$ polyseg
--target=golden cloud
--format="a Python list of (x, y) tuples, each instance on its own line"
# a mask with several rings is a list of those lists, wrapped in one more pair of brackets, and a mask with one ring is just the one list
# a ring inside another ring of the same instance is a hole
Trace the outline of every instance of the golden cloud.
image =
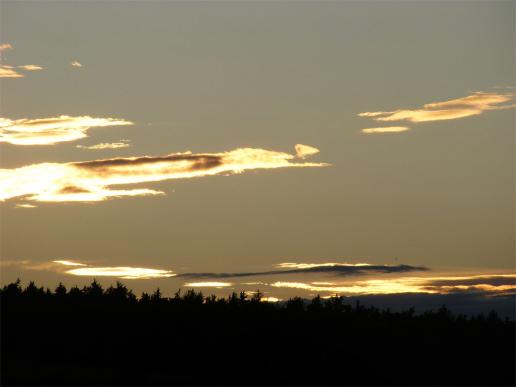
[(371, 264), (365, 263), (337, 263), (333, 262), (325, 263), (299, 263), (286, 262), (280, 263), (275, 265), (275, 267), (286, 269), (308, 269), (322, 267), (337, 267), (339, 266), (344, 267), (350, 267), (371, 266)]
[(3, 43), (5, 44), (0, 44), (0, 52), (8, 49), (12, 49), (12, 45), (7, 43)]
[(84, 66), (79, 62), (76, 60), (72, 62), (71, 61), (71, 66), (78, 68), (80, 68)]
[(10, 66), (3, 65), (5, 66), (0, 66), (0, 78), (20, 78), (25, 76), (17, 72)]
[(410, 130), (410, 128), (402, 126), (392, 126), (390, 127), (382, 127), (366, 128), (362, 129), (363, 134), (364, 133), (370, 134), (377, 133), (389, 133), (402, 132)]
[(72, 141), (87, 137), (87, 131), (93, 127), (101, 127), (127, 125), (132, 125), (132, 122), (123, 119), (105, 118), (95, 118), (88, 116), (80, 116), (74, 117), (62, 115), (61, 116), (41, 119), (23, 119), (13, 120), (4, 118), (0, 118), (0, 142), (5, 142), (16, 145), (51, 145), (60, 142)]
[(176, 276), (173, 272), (166, 270), (132, 267), (85, 267), (83, 268), (71, 269), (66, 271), (67, 274), (79, 276), (97, 277), (99, 276), (116, 277), (124, 279), (146, 279), (170, 277)]
[(232, 286), (234, 284), (227, 282), (189, 282), (191, 283), (186, 283), (182, 286), (189, 287), (209, 287), (220, 288)]
[(248, 170), (261, 169), (321, 167), (330, 165), (325, 163), (294, 162), (295, 156), (287, 153), (251, 148), (240, 148), (228, 152), (196, 154), (189, 152), (171, 154), (159, 157), (146, 156), (97, 160), (84, 162), (35, 164), (13, 169), (0, 169), (0, 200), (23, 197), (28, 200), (46, 202), (59, 202), (78, 201), (87, 202), (100, 201), (112, 197), (152, 195), (163, 194), (163, 192), (150, 189), (112, 189), (111, 186), (154, 182), (173, 179), (181, 179), (224, 174), (236, 174)]
[(508, 109), (516, 107), (514, 103), (501, 105), (514, 100), (514, 93), (510, 92), (506, 93), (484, 92), (479, 91), (468, 96), (441, 102), (427, 103), (421, 108), (413, 110), (405, 109), (383, 112), (385, 111), (368, 112), (360, 113), (359, 116), (364, 117), (370, 117), (377, 121), (383, 121), (387, 122), (394, 121), (400, 121), (421, 122), (456, 119), (472, 116), (479, 115), (486, 111)]
[(516, 274), (488, 274), (454, 277), (450, 276), (438, 277), (407, 277), (384, 279), (374, 279), (340, 284), (316, 282), (307, 283), (303, 282), (296, 282), (280, 281), (270, 284), (270, 286), (281, 288), (291, 288), (307, 290), (313, 292), (328, 293), (350, 295), (414, 293), (443, 294), (466, 290), (471, 291), (498, 292), (511, 291), (516, 290), (516, 283), (515, 285)]
[(130, 147), (129, 140), (120, 140), (122, 141), (111, 143), (101, 143), (89, 146), (79, 145), (76, 146), (77, 148), (82, 149), (95, 150), (112, 149), (125, 148)]
[(316, 148), (311, 146), (300, 144), (296, 144), (295, 146), (296, 156), (301, 159), (304, 159), (315, 154), (319, 153), (319, 149)]
[(44, 68), (42, 67), (37, 65), (29, 64), (31, 65), (26, 65), (18, 66), (16, 67), (27, 71), (36, 71), (41, 70)]

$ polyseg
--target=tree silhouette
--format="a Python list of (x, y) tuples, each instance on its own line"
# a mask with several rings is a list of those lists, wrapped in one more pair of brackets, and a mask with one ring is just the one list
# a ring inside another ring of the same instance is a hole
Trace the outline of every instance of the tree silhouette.
[(447, 306), (417, 314), (413, 308), (400, 312), (347, 303), (346, 297), (333, 297), (323, 301), (319, 295), (309, 301), (294, 297), (282, 303), (262, 302), (262, 293), (258, 291), (249, 298), (245, 292), (231, 294), (228, 298), (207, 297), (191, 289), (183, 293), (179, 290), (173, 297), (165, 297), (158, 288), (152, 295), (144, 293), (138, 298), (120, 281), (104, 290), (96, 280), (81, 289), (75, 285), (68, 290), (60, 283), (53, 292), (30, 282), (24, 289), (19, 280), (0, 289), (1, 324), (1, 385), (305, 385), (515, 385), (515, 322), (507, 319), (503, 320), (494, 312), (473, 316), (453, 315)]

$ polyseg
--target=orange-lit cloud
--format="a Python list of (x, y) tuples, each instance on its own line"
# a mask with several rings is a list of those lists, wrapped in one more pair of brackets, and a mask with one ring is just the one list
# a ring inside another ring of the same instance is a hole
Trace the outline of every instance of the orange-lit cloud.
[(370, 117), (377, 121), (383, 121), (387, 122), (396, 121), (425, 122), (429, 121), (448, 120), (462, 118), (472, 116), (479, 115), (486, 111), (508, 109), (515, 107), (514, 101), (514, 93), (510, 92), (506, 93), (488, 92), (476, 92), (471, 95), (464, 97), (441, 102), (437, 102), (425, 104), (422, 108), (412, 110), (404, 109), (392, 111), (381, 111), (360, 113), (359, 116), (364, 117)]
[(251, 148), (242, 148), (227, 152), (196, 154), (190, 152), (170, 154), (165, 156), (155, 157), (147, 156), (98, 160), (84, 162), (35, 164), (13, 169), (0, 169), (0, 200), (4, 200), (19, 197), (32, 201), (53, 202), (81, 201), (86, 202), (100, 201), (112, 197), (152, 195), (163, 194), (163, 192), (150, 189), (114, 189), (112, 186), (154, 182), (172, 179), (181, 179), (224, 174), (236, 174), (248, 170), (261, 169), (321, 167), (329, 165), (325, 163), (295, 162), (295, 156), (287, 153)]
[(114, 267), (92, 266), (72, 260), (56, 260), (49, 262), (34, 262), (26, 260), (18, 261), (0, 261), (0, 266), (5, 267), (12, 266), (27, 270), (45, 270), (77, 276), (98, 277), (115, 277), (125, 279), (146, 279), (171, 277), (175, 276), (174, 271), (157, 269), (137, 267), (125, 266)]
[(72, 67), (80, 68), (84, 66), (78, 61), (76, 60), (74, 61), (72, 61), (71, 64)]
[(469, 291), (500, 292), (516, 290), (516, 274), (491, 274), (489, 275), (479, 275), (455, 277), (407, 277), (383, 279), (373, 279), (340, 284), (315, 282), (310, 283), (281, 281), (275, 282), (269, 285), (278, 288), (293, 288), (316, 292), (348, 295), (415, 293), (442, 294), (468, 290)]
[(132, 125), (132, 122), (123, 119), (105, 118), (96, 118), (88, 116), (79, 116), (75, 117), (62, 115), (61, 116), (41, 119), (23, 119), (13, 120), (5, 118), (0, 118), (0, 142), (5, 142), (16, 145), (50, 145), (62, 142), (78, 140), (87, 137), (87, 131), (94, 127), (101, 127), (127, 125)]
[(0, 44), (0, 52), (8, 49), (12, 49), (13, 48), (11, 44), (7, 43), (2, 43), (4, 44)]
[(300, 144), (296, 144), (295, 146), (296, 156), (301, 159), (304, 159), (315, 154), (319, 153), (319, 149), (316, 148), (311, 146)]
[(21, 204), (17, 204), (16, 203), (15, 208), (36, 208), (37, 206), (32, 204), (26, 203), (19, 203)]
[(187, 287), (209, 287), (218, 288), (229, 287), (233, 285), (232, 283), (224, 282), (189, 282), (191, 283), (186, 283), (182, 286)]
[(78, 263), (80, 262), (75, 262), (67, 260), (54, 260), (52, 262), (67, 266), (87, 266), (86, 264)]
[(276, 267), (286, 269), (307, 269), (325, 267), (334, 267), (338, 266), (345, 267), (352, 267), (369, 266), (373, 265), (366, 263), (338, 263), (334, 262), (324, 263), (301, 263), (285, 262), (281, 263), (275, 265)]
[(54, 260), (53, 263), (69, 267), (81, 266), (78, 268), (68, 269), (63, 272), (70, 275), (95, 277), (99, 276), (116, 277), (126, 279), (146, 279), (157, 278), (172, 277), (176, 275), (172, 271), (166, 270), (124, 266), (116, 267), (98, 267), (90, 266), (77, 262), (66, 260)]
[(68, 274), (79, 276), (97, 277), (101, 276), (114, 277), (125, 279), (146, 279), (170, 277), (175, 276), (173, 272), (166, 270), (132, 267), (124, 267), (88, 267), (66, 270), (67, 275)]
[(410, 128), (403, 126), (393, 126), (389, 127), (383, 127), (365, 128), (361, 130), (362, 132), (367, 134), (382, 133), (393, 133), (402, 132), (410, 130)]
[(122, 141), (111, 143), (101, 143), (89, 146), (79, 145), (75, 146), (80, 149), (95, 150), (111, 149), (126, 148), (131, 146), (131, 144), (129, 144), (129, 140), (120, 140)]
[(18, 66), (16, 67), (27, 71), (36, 71), (41, 70), (44, 68), (38, 65), (29, 64), (31, 65), (26, 65)]
[(0, 66), (0, 78), (21, 78), (25, 76), (15, 71), (11, 66), (1, 65)]

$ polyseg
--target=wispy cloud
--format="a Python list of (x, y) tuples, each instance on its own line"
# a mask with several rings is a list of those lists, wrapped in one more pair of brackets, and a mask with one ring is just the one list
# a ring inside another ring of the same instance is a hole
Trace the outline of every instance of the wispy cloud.
[(201, 287), (216, 288), (220, 288), (229, 287), (233, 285), (232, 283), (226, 282), (189, 282), (191, 283), (186, 283), (182, 286), (187, 287)]
[(295, 156), (287, 153), (251, 148), (241, 148), (227, 152), (194, 154), (190, 152), (169, 154), (165, 156), (148, 156), (106, 159), (83, 162), (35, 164), (13, 169), (0, 169), (0, 200), (4, 200), (24, 196), (26, 200), (53, 202), (81, 201), (86, 202), (100, 201), (113, 197), (151, 195), (163, 194), (163, 192), (150, 189), (112, 189), (111, 186), (154, 182), (172, 179), (183, 179), (224, 174), (236, 174), (248, 170), (263, 169), (321, 167), (330, 165), (325, 163), (297, 162)]
[(85, 264), (68, 260), (55, 260), (52, 262), (67, 266), (88, 266)]
[(416, 271), (424, 271), (428, 270), (427, 268), (407, 265), (373, 265), (361, 263), (357, 264), (339, 263), (283, 263), (278, 265), (279, 270), (274, 270), (255, 272), (211, 273), (213, 272), (197, 273), (184, 273), (177, 275), (181, 277), (200, 278), (226, 278), (249, 277), (278, 275), (323, 273), (328, 274), (341, 276), (356, 275), (386, 273), (402, 273)]
[[(32, 64), (27, 65), (11, 66), (13, 65), (2, 64), (0, 67), (0, 78), (22, 78), (25, 76), (14, 69), (19, 69), (27, 71), (36, 71), (44, 69), (41, 66)], [(0, 45), (0, 60), (4, 51), (9, 50), (13, 48), (11, 44), (5, 43)]]
[(402, 132), (410, 130), (410, 128), (403, 126), (392, 126), (390, 127), (382, 127), (366, 128), (362, 129), (363, 134), (364, 133), (370, 134), (377, 133), (391, 133)]
[(108, 277), (115, 277), (125, 279), (146, 279), (170, 277), (175, 276), (172, 272), (165, 270), (154, 269), (134, 267), (86, 267), (84, 268), (80, 268), (67, 270), (66, 273), (71, 275), (93, 277), (105, 276)]
[(84, 66), (79, 62), (80, 61), (75, 60), (71, 62), (71, 66), (76, 68), (80, 68)]
[(25, 65), (17, 66), (17, 68), (22, 69), (28, 71), (35, 71), (42, 70), (43, 68), (42, 66), (36, 65), (31, 64), (29, 65)]
[(125, 279), (143, 279), (164, 278), (176, 276), (173, 271), (167, 270), (127, 266), (118, 266), (114, 267), (108, 266), (95, 266), (89, 265), (72, 260), (56, 260), (49, 262), (34, 262), (26, 260), (14, 261), (5, 261), (0, 261), (1, 267), (16, 267), (27, 270), (42, 270), (78, 276), (95, 277), (113, 277)]
[(107, 118), (96, 118), (88, 116), (77, 116), (75, 117), (64, 115), (56, 117), (37, 119), (23, 119), (13, 120), (5, 118), (0, 118), (0, 142), (5, 142), (16, 145), (52, 145), (60, 142), (73, 141), (87, 137), (87, 131), (94, 127), (101, 127), (127, 125), (132, 125), (132, 122), (123, 119)]
[(280, 288), (291, 288), (304, 290), (319, 293), (327, 293), (348, 295), (361, 294), (387, 294), (410, 293), (444, 294), (465, 291), (477, 291), (499, 293), (516, 290), (516, 283), (515, 285), (516, 274), (492, 274), (488, 275), (478, 275), (455, 277), (451, 276), (435, 277), (407, 277), (383, 279), (373, 279), (342, 284), (313, 282), (308, 283), (300, 282), (279, 281), (270, 284), (270, 286)]
[(13, 48), (11, 44), (7, 43), (2, 43), (4, 44), (0, 44), (0, 52), (3, 51), (10, 49), (12, 49)]
[(32, 204), (26, 203), (20, 203), (15, 205), (15, 208), (36, 208), (37, 206)]
[(24, 75), (17, 72), (10, 66), (5, 65), (1, 66), (0, 64), (0, 78), (20, 78), (24, 77)]
[(429, 103), (418, 109), (403, 109), (392, 111), (380, 111), (359, 113), (360, 117), (369, 117), (377, 121), (387, 122), (396, 121), (408, 121), (417, 123), (422, 122), (444, 120), (449, 120), (479, 115), (486, 111), (508, 109), (515, 107), (514, 103), (506, 104), (514, 100), (514, 93), (510, 92), (505, 93), (489, 92), (485, 92), (479, 91), (465, 97), (439, 102)]
[(75, 146), (80, 149), (95, 150), (111, 149), (126, 148), (131, 146), (131, 145), (128, 140), (122, 140), (118, 142), (108, 143), (101, 143), (89, 146), (79, 145)]

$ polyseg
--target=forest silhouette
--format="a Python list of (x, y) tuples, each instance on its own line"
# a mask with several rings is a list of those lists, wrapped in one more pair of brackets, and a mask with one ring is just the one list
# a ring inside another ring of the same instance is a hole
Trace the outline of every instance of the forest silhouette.
[(53, 291), (37, 286), (32, 282), (23, 289), (19, 280), (1, 288), (1, 385), (515, 385), (515, 321), (499, 318), (495, 312), (470, 316), (452, 314), (445, 306), (433, 311), (415, 313), (414, 309), (398, 312), (363, 306), (358, 302), (351, 305), (342, 297), (304, 299), (292, 298), (283, 303), (262, 302), (262, 293), (234, 293), (225, 299), (192, 290), (179, 291), (172, 297), (164, 297), (158, 288), (153, 294), (143, 293), (139, 298), (121, 282), (105, 289), (96, 281), (87, 286), (67, 289), (61, 283)]

